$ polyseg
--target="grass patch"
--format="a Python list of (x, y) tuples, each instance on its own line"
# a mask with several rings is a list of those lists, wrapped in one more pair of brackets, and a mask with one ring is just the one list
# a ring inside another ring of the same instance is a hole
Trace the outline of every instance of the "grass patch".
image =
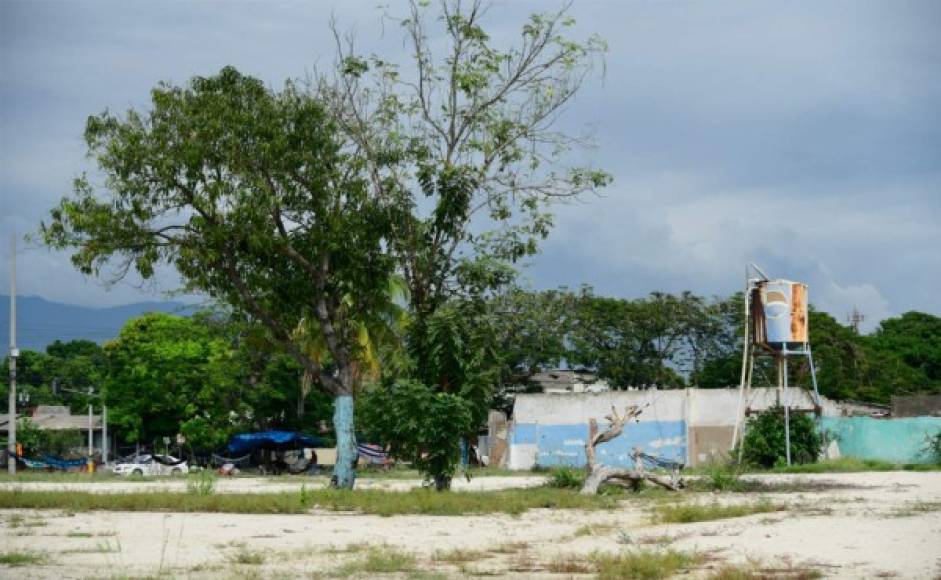
[(894, 510), (891, 515), (895, 517), (910, 517), (941, 511), (941, 502), (926, 502), (920, 501), (911, 503), (901, 508)]
[(461, 549), (436, 551), (432, 556), (432, 561), (439, 562), (443, 562), (457, 564), (474, 561), (489, 557), (490, 555), (485, 552), (477, 550)]
[(573, 555), (560, 555), (545, 565), (545, 569), (549, 572), (557, 574), (587, 574), (594, 571), (594, 566), (589, 562), (583, 559)]
[(668, 504), (658, 505), (653, 508), (656, 523), (690, 523), (740, 517), (756, 514), (780, 511), (785, 510), (784, 506), (765, 501), (747, 504), (723, 505), (715, 502), (710, 504)]
[(0, 490), (0, 509), (26, 508), (33, 509), (59, 509), (81, 512), (97, 510), (114, 511), (201, 512), (275, 514), (305, 513), (314, 508), (335, 511), (349, 511), (387, 516), (405, 514), (448, 515), (503, 513), (517, 515), (534, 508), (595, 510), (613, 507), (616, 500), (601, 496), (583, 496), (574, 491), (547, 487), (483, 492), (437, 492), (425, 489), (416, 489), (405, 492), (395, 492), (380, 490), (342, 490), (328, 489), (306, 490), (304, 494), (292, 493), (198, 495), (166, 491), (99, 494), (87, 492)]
[(405, 572), (415, 572), (417, 560), (413, 554), (389, 546), (369, 547), (365, 556), (355, 561), (346, 563), (336, 571), (339, 576), (353, 576), (365, 573), (374, 574), (381, 574)]
[(618, 527), (613, 524), (587, 524), (578, 528), (574, 533), (574, 537), (579, 537), (601, 535), (609, 533)]
[(0, 565), (15, 567), (38, 565), (42, 564), (47, 560), (44, 554), (32, 551), (11, 551), (9, 552), (0, 553)]
[(514, 554), (525, 551), (529, 546), (528, 542), (519, 541), (514, 542), (508, 542), (489, 549), (487, 551), (493, 554)]
[(672, 550), (663, 551), (647, 550), (633, 551), (614, 554), (595, 553), (591, 557), (598, 580), (612, 580), (628, 578), (635, 579), (660, 579), (667, 578), (682, 570), (697, 565), (702, 559), (700, 555)]
[(202, 470), (197, 472), (191, 473), (187, 477), (187, 493), (198, 496), (210, 496), (214, 494), (217, 476), (212, 470)]
[(236, 564), (247, 565), (260, 565), (264, 563), (266, 558), (264, 552), (242, 549), (228, 557), (229, 561)]
[(152, 481), (154, 478), (137, 478), (133, 479), (115, 475), (109, 472), (96, 472), (92, 473), (82, 472), (61, 472), (23, 471), (11, 476), (8, 472), (0, 474), (0, 483), (37, 482), (68, 483), (76, 482), (83, 483), (91, 483), (125, 481)]
[(584, 469), (577, 469), (573, 467), (562, 466), (553, 468), (549, 473), (548, 485), (555, 488), (574, 489), (580, 489), (585, 481), (586, 473)]
[(763, 567), (757, 563), (750, 563), (746, 564), (724, 564), (707, 576), (707, 580), (765, 580), (771, 578), (784, 578), (790, 580), (814, 580), (825, 576), (819, 570), (790, 566), (783, 568), (775, 568)]
[(815, 463), (798, 464), (773, 468), (770, 472), (779, 473), (829, 473), (875, 471), (913, 470), (920, 471), (931, 471), (941, 469), (941, 466), (929, 465), (902, 465), (874, 459), (862, 459), (851, 457), (844, 457), (838, 459), (826, 460)]

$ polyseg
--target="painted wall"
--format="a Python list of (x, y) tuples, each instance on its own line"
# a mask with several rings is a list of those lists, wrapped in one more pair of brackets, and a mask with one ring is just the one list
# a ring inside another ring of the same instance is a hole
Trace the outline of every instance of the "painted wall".
[(901, 464), (930, 462), (930, 458), (923, 452), (927, 437), (941, 431), (941, 417), (921, 417), (886, 419), (877, 419), (866, 417), (822, 417), (821, 428), (835, 434), (841, 455), (869, 459), (877, 459)]
[[(599, 462), (616, 467), (633, 467), (632, 450), (636, 445), (649, 454), (685, 463), (686, 457), (686, 421), (649, 421), (630, 424), (622, 435), (596, 449)], [(560, 466), (584, 466), (586, 461), (585, 446), (588, 435), (588, 424), (549, 425), (531, 424), (515, 424), (513, 435), (513, 445), (525, 448), (532, 454), (533, 466), (545, 467)], [(599, 430), (607, 429), (607, 423), (599, 422)]]
[[(507, 466), (512, 469), (530, 469), (537, 466), (584, 466), (588, 419), (595, 418), (603, 430), (606, 426), (605, 418), (614, 406), (621, 413), (627, 406), (638, 405), (645, 409), (639, 420), (628, 425), (621, 436), (597, 449), (600, 461), (613, 466), (632, 466), (630, 454), (634, 446), (639, 446), (647, 453), (691, 465), (698, 465), (719, 459), (728, 453), (738, 407), (738, 389), (622, 391), (599, 393), (564, 393), (521, 394), (517, 396), (508, 435)], [(846, 444), (840, 446), (843, 455), (884, 458), (891, 461), (911, 462), (914, 450), (923, 444), (924, 429), (877, 425), (872, 436), (867, 423), (839, 422), (852, 419), (839, 417), (845, 412), (840, 404), (823, 398), (821, 405), (828, 428), (845, 433)], [(779, 392), (772, 388), (755, 388), (742, 404), (754, 414), (778, 403)], [(814, 408), (812, 397), (806, 390), (790, 389), (791, 407), (811, 412)], [(896, 450), (892, 452), (884, 451), (886, 447)]]

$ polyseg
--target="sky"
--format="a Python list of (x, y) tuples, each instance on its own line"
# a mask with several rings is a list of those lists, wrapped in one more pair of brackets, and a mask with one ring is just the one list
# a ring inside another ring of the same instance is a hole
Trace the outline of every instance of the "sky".
[[(601, 194), (556, 207), (556, 228), (522, 273), (534, 289), (590, 284), (601, 294), (636, 297), (655, 291), (724, 295), (742, 289), (745, 264), (753, 260), (772, 276), (808, 282), (811, 302), (842, 320), (855, 307), (867, 317), (862, 329), (871, 330), (881, 319), (915, 309), (941, 315), (941, 34), (941, 3), (934, 0), (761, 2), (574, 0), (575, 36), (602, 35), (609, 44), (604, 71), (592, 76), (559, 122), (565, 131), (593, 133), (592, 163), (614, 175), (614, 182)], [(61, 2), (0, 0), (0, 294), (9, 287), (9, 238), (33, 232), (80, 173), (93, 170), (81, 137), (89, 114), (147, 107), (150, 89), (160, 81), (184, 83), (194, 75), (210, 75), (229, 64), (276, 87), (333, 62), (329, 20), (355, 32), (359, 49), (406, 62), (400, 28), (382, 19), (375, 0), (333, 2), (325, 1)], [(115, 305), (157, 298), (176, 287), (175, 274), (166, 269), (146, 288), (132, 280), (108, 287), (75, 271), (66, 255), (22, 242), (18, 252), (18, 292), (80, 305)], [(484, 26), (497, 42), (511, 41), (528, 13), (558, 6), (557, 2), (492, 1)], [(402, 2), (387, 2), (387, 12), (401, 13)]]

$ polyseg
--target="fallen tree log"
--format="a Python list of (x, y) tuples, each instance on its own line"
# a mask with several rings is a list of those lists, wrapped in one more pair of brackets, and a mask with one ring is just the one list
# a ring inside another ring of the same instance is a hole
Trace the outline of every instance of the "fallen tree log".
[(618, 485), (629, 485), (636, 488), (645, 480), (673, 491), (679, 491), (683, 486), (683, 482), (676, 477), (670, 478), (647, 472), (644, 468), (641, 450), (635, 447), (632, 454), (635, 464), (634, 469), (610, 467), (596, 462), (596, 447), (614, 439), (622, 433), (627, 422), (643, 413), (643, 408), (638, 406), (626, 407), (624, 415), (619, 415), (612, 405), (612, 413), (606, 417), (609, 424), (605, 431), (599, 433), (597, 422), (593, 417), (589, 421), (589, 436), (586, 445), (587, 475), (580, 492), (586, 495), (596, 495), (601, 485), (607, 482)]

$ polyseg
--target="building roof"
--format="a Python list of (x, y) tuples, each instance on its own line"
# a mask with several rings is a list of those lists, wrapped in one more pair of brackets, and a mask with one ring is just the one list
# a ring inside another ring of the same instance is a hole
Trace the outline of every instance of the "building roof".
[[(88, 430), (89, 420), (87, 415), (73, 415), (66, 406), (37, 406), (29, 418), (40, 430)], [(101, 415), (92, 415), (92, 430), (98, 430), (102, 428)], [(9, 419), (9, 414), (0, 414), (0, 429), (6, 429)], [(26, 416), (21, 413), (17, 416), (21, 419)]]

